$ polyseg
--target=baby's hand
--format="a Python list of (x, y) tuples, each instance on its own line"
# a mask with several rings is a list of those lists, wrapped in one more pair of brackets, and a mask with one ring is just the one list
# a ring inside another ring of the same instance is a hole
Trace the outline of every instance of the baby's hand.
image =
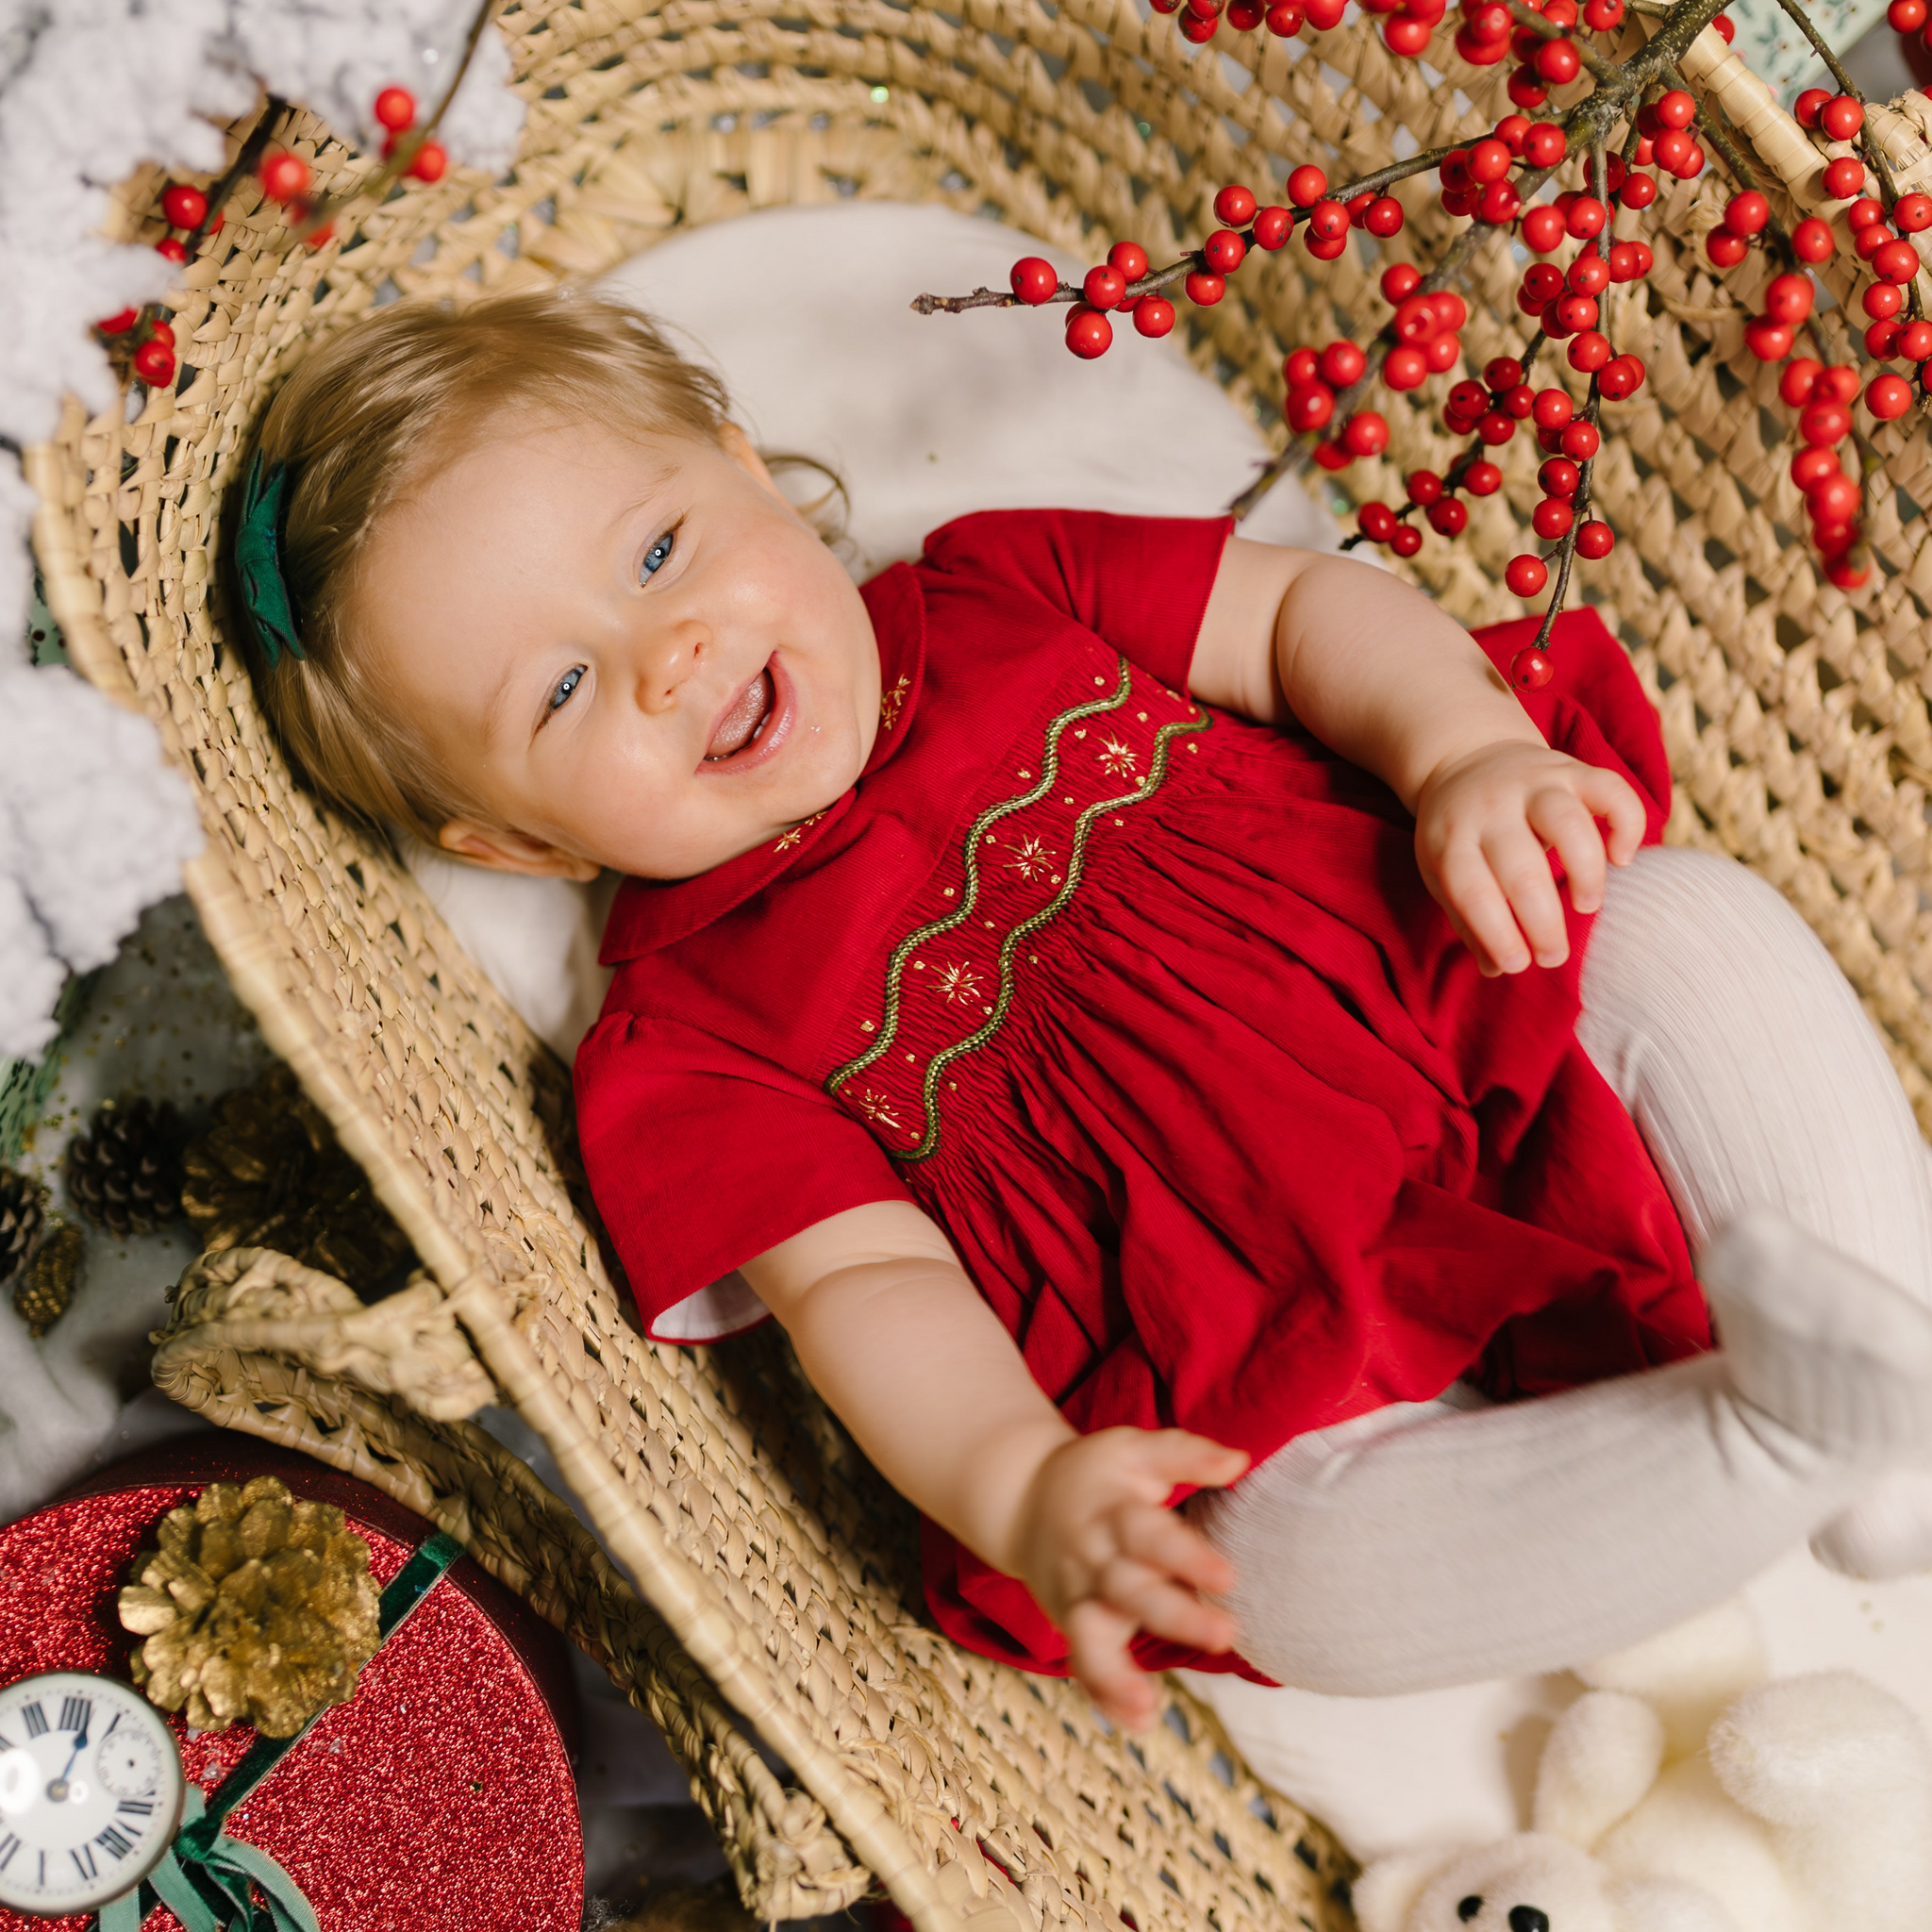
[(1217, 1488), (1232, 1482), (1248, 1467), (1244, 1454), (1182, 1431), (1114, 1427), (1069, 1441), (1045, 1457), (1028, 1488), (1015, 1529), (1018, 1572), (1068, 1641), (1072, 1670), (1110, 1720), (1138, 1729), (1152, 1721), (1157, 1704), (1155, 1689), (1129, 1655), (1128, 1643), (1138, 1630), (1215, 1653), (1231, 1648), (1237, 1635), (1229, 1615), (1201, 1601), (1197, 1591), (1225, 1591), (1235, 1581), (1230, 1565), (1164, 1501), (1177, 1484)]
[(1641, 843), (1645, 813), (1637, 793), (1624, 777), (1543, 746), (1501, 740), (1447, 762), (1429, 775), (1417, 799), (1416, 850), (1423, 879), (1487, 974), (1520, 972), (1534, 958), (1546, 968), (1562, 964), (1568, 953), (1564, 918), (1545, 850), (1554, 845), (1568, 874), (1573, 906), (1580, 912), (1592, 912), (1602, 904), (1607, 853), (1593, 819), (1609, 820), (1608, 858), (1624, 865)]

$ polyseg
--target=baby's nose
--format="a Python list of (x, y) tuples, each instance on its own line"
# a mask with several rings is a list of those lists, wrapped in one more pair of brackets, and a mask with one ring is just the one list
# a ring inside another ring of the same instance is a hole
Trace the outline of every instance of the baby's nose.
[(636, 676), (637, 701), (642, 709), (655, 715), (669, 710), (680, 702), (682, 689), (695, 674), (708, 667), (714, 641), (708, 628), (692, 622), (660, 628), (643, 641), (637, 656)]

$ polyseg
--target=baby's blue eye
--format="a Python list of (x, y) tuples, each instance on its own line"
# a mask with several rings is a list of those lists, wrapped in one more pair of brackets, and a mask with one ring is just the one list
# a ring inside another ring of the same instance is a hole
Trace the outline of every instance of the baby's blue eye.
[(568, 702), (585, 674), (584, 667), (575, 667), (559, 680), (550, 696), (548, 709), (553, 712)]
[(646, 553), (641, 563), (642, 575), (648, 577), (661, 568), (670, 559), (675, 542), (675, 531), (668, 531), (659, 537)]

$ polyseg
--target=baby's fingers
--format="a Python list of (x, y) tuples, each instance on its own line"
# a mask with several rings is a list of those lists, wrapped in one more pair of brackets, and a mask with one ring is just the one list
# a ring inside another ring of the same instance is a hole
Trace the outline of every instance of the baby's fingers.
[(1067, 1616), (1063, 1633), (1068, 1641), (1070, 1668), (1108, 1718), (1132, 1729), (1142, 1729), (1154, 1720), (1158, 1700), (1154, 1686), (1135, 1663), (1127, 1648), (1135, 1628), (1133, 1622), (1104, 1602), (1090, 1598), (1075, 1605)]
[(1533, 792), (1525, 808), (1529, 824), (1542, 841), (1557, 850), (1569, 878), (1572, 902), (1578, 913), (1594, 912), (1602, 903), (1606, 868), (1605, 846), (1590, 809), (1573, 791), (1553, 786)]
[(1142, 1433), (1139, 1441), (1146, 1468), (1169, 1489), (1181, 1484), (1200, 1488), (1224, 1488), (1247, 1471), (1249, 1459), (1245, 1453), (1188, 1431), (1169, 1429)]
[(1634, 787), (1619, 774), (1605, 768), (1588, 765), (1586, 777), (1578, 787), (1578, 794), (1593, 815), (1609, 820), (1608, 854), (1610, 861), (1621, 866), (1628, 861), (1641, 843), (1645, 825), (1645, 808)]
[(1116, 1529), (1123, 1553), (1196, 1590), (1224, 1593), (1233, 1588), (1236, 1578), (1232, 1564), (1174, 1509), (1141, 1507), (1121, 1511)]
[(1456, 846), (1442, 856), (1440, 870), (1441, 891), (1438, 896), (1459, 921), (1465, 940), (1487, 971), (1515, 972), (1526, 967), (1530, 961), (1508, 902), (1487, 856), (1474, 844)]

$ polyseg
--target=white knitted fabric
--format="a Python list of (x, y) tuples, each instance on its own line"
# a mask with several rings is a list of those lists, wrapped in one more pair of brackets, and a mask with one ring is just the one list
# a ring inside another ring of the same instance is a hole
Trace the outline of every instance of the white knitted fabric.
[[(1879, 1449), (1842, 1437), (1845, 1391), (1880, 1371), (1870, 1335), (1932, 1347), (1932, 1174), (1911, 1113), (1870, 1023), (1818, 940), (1774, 890), (1731, 860), (1682, 849), (1647, 848), (1610, 877), (1584, 966), (1579, 1040), (1635, 1118), (1678, 1210), (1707, 1287), (1729, 1284), (1719, 1310), (1752, 1374), (1744, 1401), (1724, 1355), (1496, 1409), (1460, 1399), (1389, 1409), (1293, 1441), (1232, 1490), (1194, 1499), (1189, 1512), (1236, 1563), (1242, 1654), (1281, 1681), (1341, 1694), (1385, 1695), (1560, 1667), (1634, 1641), (1726, 1596), (1797, 1542), (1823, 1530), (1835, 1554), (1902, 1570), (1926, 1560), (1932, 1481), (1916, 1470), (1880, 1480)], [(1753, 1207), (1785, 1218), (1754, 1214), (1727, 1243), (1712, 1237)]]

